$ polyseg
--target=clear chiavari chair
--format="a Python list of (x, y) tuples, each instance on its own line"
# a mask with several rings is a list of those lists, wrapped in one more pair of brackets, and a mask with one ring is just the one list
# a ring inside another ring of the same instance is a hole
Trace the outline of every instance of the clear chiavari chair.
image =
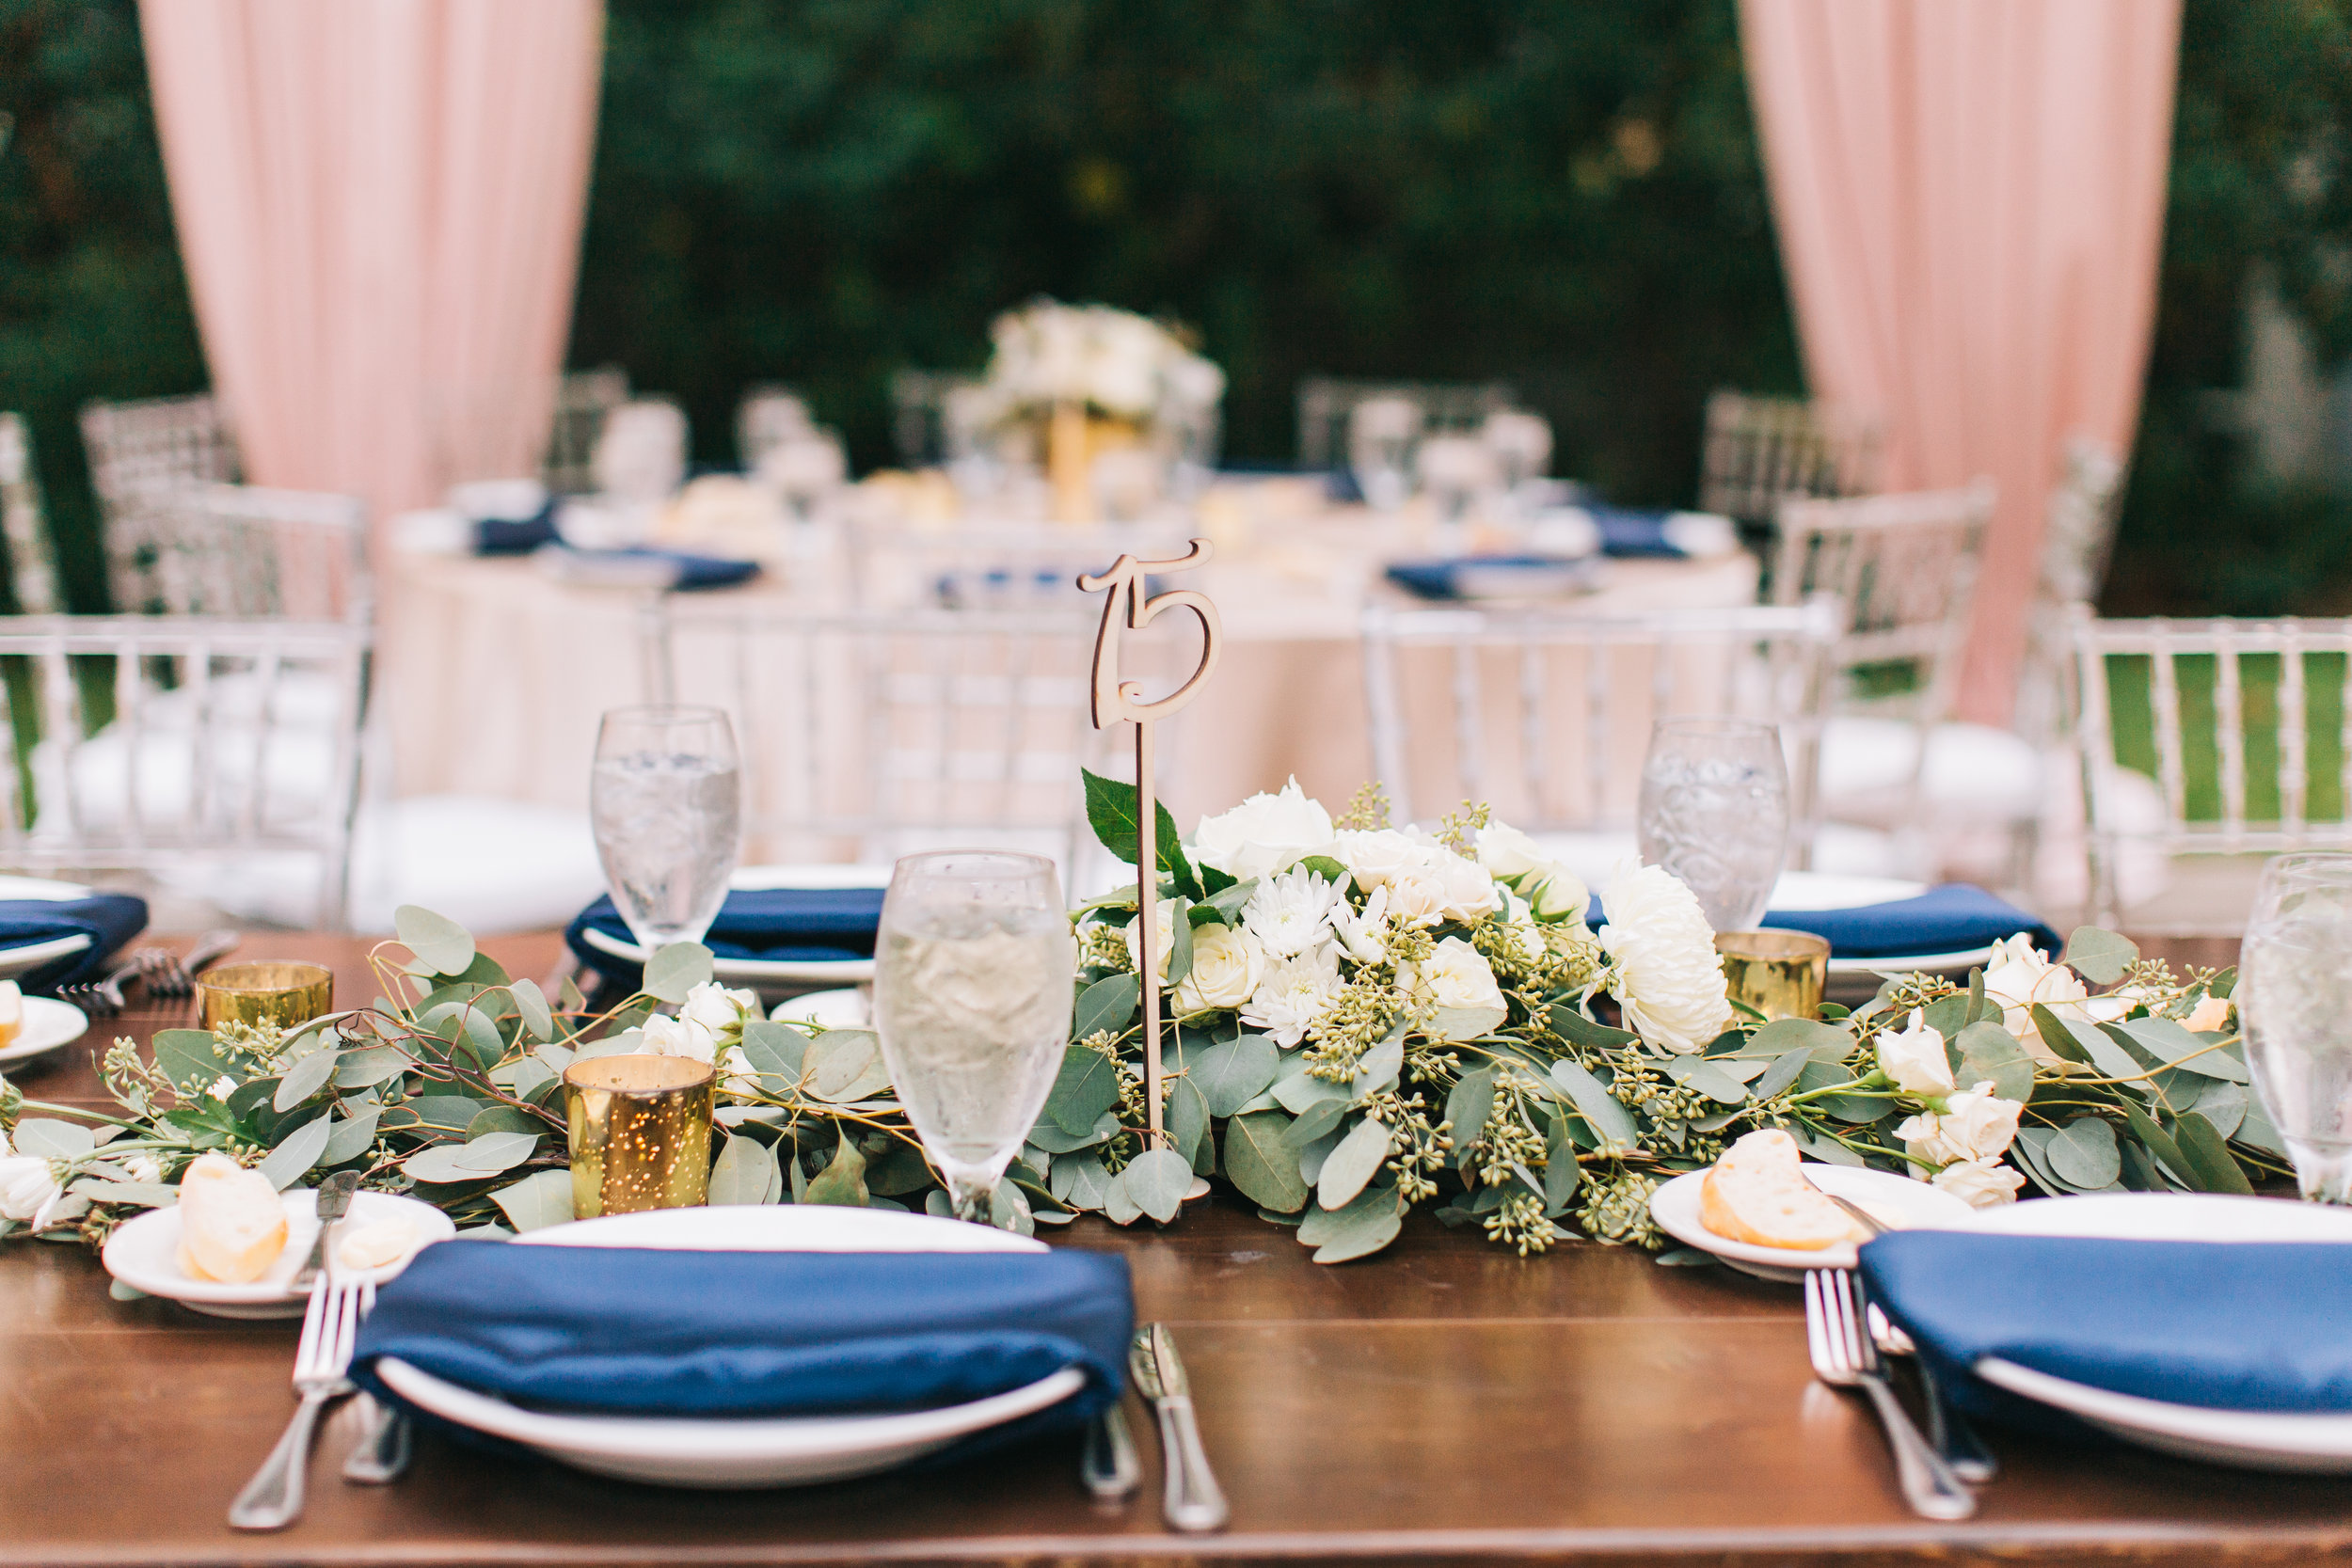
[(314, 868), (315, 924), (343, 925), (373, 638), (365, 622), (129, 615), (0, 617), (0, 673), (5, 673), (10, 726), (0, 737), (0, 863), (33, 873), (134, 873), (183, 887), (280, 870), (289, 858)]
[(40, 490), (33, 467), (29, 435), (21, 415), (0, 412), (0, 535), (5, 537), (9, 559), (9, 576), (16, 610), (26, 614), (51, 614), (60, 607), (53, 543), (45, 521)]
[(2016, 730), (2029, 740), (2045, 748), (2061, 740), (2074, 704), (2069, 690), (2074, 662), (2072, 644), (2074, 606), (2097, 602), (2111, 556), (2123, 484), (2124, 466), (2113, 451), (2083, 437), (2067, 442), (2059, 480), (2048, 499), (2042, 562), (2033, 608), (2028, 646), (2020, 679)]
[[(2262, 857), (2300, 849), (2352, 849), (2352, 619), (2203, 620), (2103, 620), (2077, 605), (2071, 625), (2080, 700), (2076, 734), (2084, 782), (2090, 920), (2152, 935), (2235, 934), (2243, 930)], [(2143, 862), (2160, 859), (2162, 874), (2151, 878)], [(2151, 772), (2153, 791), (2134, 775)]]
[(889, 387), (894, 409), (892, 436), (901, 464), (912, 470), (944, 466), (956, 456), (949, 405), (957, 395), (980, 386), (984, 377), (977, 373), (903, 369), (893, 373)]
[(1452, 434), (1475, 434), (1490, 415), (1513, 409), (1517, 401), (1513, 388), (1505, 383), (1460, 384), (1369, 381), (1311, 375), (1301, 380), (1296, 393), (1300, 467), (1310, 471), (1329, 469), (1348, 461), (1350, 420), (1359, 405), (1373, 401), (1404, 400), (1420, 409), (1422, 430)]
[(119, 524), (142, 569), (118, 591), (119, 608), (138, 613), (306, 620), (365, 620), (372, 610), (363, 503), (354, 496), (241, 485), (189, 485), (157, 497)]
[(1756, 524), (1771, 520), (1784, 501), (1804, 498), (1832, 498), (1867, 494), (1877, 487), (1880, 433), (1875, 420), (1804, 399), (1755, 396), (1726, 389), (1712, 393), (1707, 404), (1698, 509)]
[(735, 722), (742, 766), (746, 853), (789, 863), (854, 863), (886, 865), (903, 853), (961, 844), (1024, 848), (1056, 858), (1072, 888), (1085, 850), (1081, 765), (1102, 768), (1100, 743), (1086, 715), (1095, 617), (1077, 605), (1066, 613), (904, 610), (815, 616), (783, 608), (694, 602), (665, 594), (649, 603), (644, 626), (647, 701), (722, 706)]
[(1565, 610), (1371, 610), (1363, 626), (1368, 706), (1375, 771), (1399, 822), (1432, 817), (1458, 801), (1482, 800), (1511, 825), (1548, 838), (1573, 870), (1594, 881), (1632, 847), (1640, 775), (1654, 720), (1670, 715), (1729, 715), (1780, 723), (1790, 767), (1791, 865), (1806, 864), (1818, 817), (1816, 776), (1831, 657), (1840, 627), (1835, 604), (1825, 599), (1798, 606), (1756, 606), (1603, 618)]
[(80, 424), (93, 488), (100, 501), (110, 594), (117, 608), (127, 610), (147, 603), (154, 562), (143, 516), (162, 499), (190, 485), (230, 483), (236, 478), (237, 456), (222, 407), (210, 393), (121, 403), (92, 402), (81, 410)]
[(543, 478), (548, 491), (560, 495), (582, 494), (596, 488), (592, 464), (607, 416), (631, 397), (628, 374), (618, 367), (607, 366), (560, 376)]

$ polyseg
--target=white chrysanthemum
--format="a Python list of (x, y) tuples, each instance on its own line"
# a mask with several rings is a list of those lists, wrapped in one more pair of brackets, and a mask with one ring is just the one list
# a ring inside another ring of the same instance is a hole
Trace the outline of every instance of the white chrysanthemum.
[(1694, 895), (1678, 879), (1659, 866), (1641, 866), (1629, 861), (1614, 877), (1602, 895), (1608, 921), (1596, 935), (1613, 964), (1608, 989), (1623, 1008), (1626, 1023), (1645, 1040), (1677, 1052), (1695, 1052), (1728, 1026), (1732, 1014), (1712, 932)]
[(1193, 958), (1191, 969), (1174, 992), (1179, 1016), (1209, 1010), (1239, 1008), (1253, 997), (1267, 967), (1263, 949), (1247, 932), (1216, 924), (1207, 924), (1192, 929)]
[(1336, 948), (1329, 943), (1282, 959), (1269, 965), (1251, 999), (1240, 1011), (1241, 1022), (1270, 1036), (1281, 1049), (1294, 1049), (1303, 1041), (1309, 1029), (1326, 1014), (1342, 989)]
[(1336, 905), (1332, 916), (1332, 925), (1341, 947), (1348, 958), (1360, 964), (1374, 964), (1383, 961), (1387, 956), (1385, 924), (1389, 895), (1384, 886), (1373, 892), (1360, 911), (1355, 911), (1343, 899)]
[(716, 1037), (701, 1024), (690, 1019), (672, 1018), (657, 1014), (647, 1018), (642, 1026), (639, 1050), (645, 1054), (677, 1056), (707, 1064), (715, 1061)]
[(1321, 947), (1331, 938), (1333, 911), (1343, 900), (1338, 886), (1309, 870), (1296, 868), (1261, 880), (1244, 909), (1241, 926), (1276, 959), (1287, 959)]
[(33, 1231), (44, 1228), (64, 1195), (49, 1161), (36, 1156), (13, 1154), (5, 1131), (0, 1131), (0, 1217), (27, 1224)]
[(1329, 852), (1336, 836), (1328, 814), (1320, 803), (1304, 795), (1293, 778), (1278, 794), (1257, 793), (1222, 815), (1202, 817), (1196, 831), (1194, 851), (1200, 862), (1242, 880), (1265, 877), (1286, 869), (1304, 857)]
[(2026, 1181), (2023, 1174), (2006, 1164), (1983, 1161), (1964, 1160), (1953, 1163), (1932, 1178), (1932, 1185), (1958, 1196), (1975, 1208), (1989, 1208), (2013, 1201)]
[(1942, 1033), (1925, 1024), (1923, 1011), (1915, 1009), (1911, 1013), (1906, 1029), (1899, 1033), (1881, 1033), (1876, 1047), (1880, 1069), (1900, 1090), (1924, 1097), (1940, 1097), (1952, 1093), (1957, 1088)]
[(1895, 1129), (1895, 1135), (1904, 1140), (1906, 1155), (1915, 1165), (1937, 1170), (1960, 1161), (1994, 1162), (2012, 1143), (2024, 1107), (2021, 1102), (1994, 1097), (1991, 1081), (1979, 1081), (1968, 1090), (1948, 1096), (1945, 1113), (1922, 1113), (1907, 1118)]

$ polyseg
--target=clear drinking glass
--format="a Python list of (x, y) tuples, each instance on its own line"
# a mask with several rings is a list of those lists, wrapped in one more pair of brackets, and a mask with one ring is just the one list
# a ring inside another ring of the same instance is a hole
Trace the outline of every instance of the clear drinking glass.
[(2295, 1165), (2304, 1198), (2334, 1203), (2352, 1202), (2352, 853), (2296, 853), (2274, 858), (2265, 867), (2240, 955), (2240, 973), (2234, 994), (2255, 1087)]
[(740, 842), (739, 763), (730, 722), (723, 711), (708, 707), (646, 706), (611, 709), (602, 718), (591, 783), (592, 820), (598, 851), (616, 910), (647, 953), (673, 942), (701, 941), (723, 902)]
[(1682, 880), (1697, 897), (1711, 927), (1719, 932), (1753, 929), (1762, 916), (1784, 863), (1789, 828), (1789, 784), (1779, 732), (1773, 723), (1726, 718), (1666, 718), (1656, 721), (1642, 777), (1638, 813), (1639, 846), (1644, 861), (1662, 866)]
[(1074, 942), (1052, 861), (1010, 852), (949, 849), (899, 859), (884, 899), (878, 938), (874, 1002), (879, 1041), (898, 1094), (929, 1153), (944, 1174), (957, 1217), (980, 1221), (990, 1196), (1045, 1104), (1067, 1048), (1073, 1005)]

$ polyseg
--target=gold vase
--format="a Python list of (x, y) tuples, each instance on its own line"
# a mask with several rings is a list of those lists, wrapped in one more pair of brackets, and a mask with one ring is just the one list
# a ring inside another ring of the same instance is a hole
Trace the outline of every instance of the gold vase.
[(231, 1022), (250, 1025), (271, 1023), (288, 1031), (332, 1010), (333, 971), (315, 963), (294, 961), (256, 961), (216, 967), (200, 972), (197, 977), (202, 1026), (209, 1031)]
[(700, 1206), (707, 1200), (715, 1073), (711, 1065), (667, 1055), (618, 1054), (574, 1062), (565, 1071), (568, 1142), (575, 1217), (582, 1219), (667, 1208)]
[(1760, 930), (1718, 933), (1715, 939), (1730, 1000), (1752, 1007), (1768, 1021), (1786, 1018), (1817, 1019), (1823, 993), (1830, 945), (1823, 937), (1798, 931)]

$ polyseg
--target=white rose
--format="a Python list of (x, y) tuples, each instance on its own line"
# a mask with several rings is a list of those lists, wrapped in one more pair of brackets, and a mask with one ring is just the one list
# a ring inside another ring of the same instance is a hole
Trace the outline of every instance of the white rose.
[(1500, 908), (1498, 890), (1491, 875), (1476, 863), (1460, 856), (1425, 834), (1390, 830), (1339, 833), (1333, 852), (1348, 868), (1358, 887), (1368, 894), (1384, 887), (1389, 891), (1388, 912), (1424, 927), (1446, 920), (1470, 924)]
[[(22, 1222), (37, 1231), (45, 1227), (64, 1194), (48, 1159), (26, 1155), (0, 1156), (0, 1218)], [(6, 1139), (0, 1139), (0, 1151), (7, 1148)]]
[(1912, 1164), (1934, 1170), (1960, 1161), (1994, 1162), (2012, 1143), (2024, 1107), (2022, 1102), (1994, 1097), (1990, 1081), (1981, 1081), (1968, 1090), (1948, 1096), (1944, 1114), (1923, 1113), (1911, 1117), (1896, 1128), (1896, 1135), (1903, 1139)]
[(2201, 999), (2183, 1022), (2183, 1027), (2193, 1033), (2225, 1032), (2229, 1026), (2231, 1005), (2230, 1000), (2208, 995)]
[(1261, 879), (1243, 911), (1242, 927), (1257, 940), (1271, 958), (1288, 959), (1323, 946), (1331, 936), (1333, 910), (1343, 902), (1339, 887), (1303, 867)]
[(1698, 1050), (1728, 1026), (1732, 1014), (1713, 934), (1693, 894), (1661, 866), (1642, 866), (1629, 860), (1619, 870), (1602, 895), (1609, 920), (1596, 935), (1613, 964), (1608, 987), (1622, 1007), (1627, 1025), (1649, 1042), (1685, 1053)]
[(714, 1062), (716, 1039), (709, 1030), (692, 1020), (656, 1014), (645, 1019), (641, 1031), (640, 1051), (646, 1054), (678, 1056), (707, 1063)]
[(1521, 888), (1527, 889), (1535, 912), (1546, 921), (1574, 920), (1581, 925), (1590, 905), (1590, 893), (1581, 880), (1564, 865), (1554, 862), (1547, 862), (1538, 866), (1534, 873), (1520, 879)]
[(1913, 1010), (1906, 1029), (1899, 1034), (1881, 1034), (1876, 1046), (1880, 1069), (1900, 1090), (1924, 1097), (1942, 1097), (1951, 1093), (1957, 1088), (1941, 1032), (1924, 1024), (1922, 1010)]
[(2038, 1060), (2054, 1063), (2060, 1060), (2042, 1040), (2030, 1014), (2030, 1007), (2038, 1004), (2052, 1009), (2058, 1016), (2085, 1016), (2080, 1006), (2089, 996), (2085, 984), (2070, 968), (2053, 962), (2034, 948), (2029, 936), (2020, 932), (1994, 947), (1992, 961), (1982, 969), (1986, 999), (2003, 1007), (2003, 1026)]
[(2026, 1181), (2023, 1174), (2005, 1164), (1977, 1160), (1957, 1161), (1934, 1176), (1932, 1185), (1961, 1198), (1975, 1208), (1989, 1208), (2013, 1201)]
[[(1172, 937), (1171, 904), (1164, 900), (1155, 900), (1153, 911), (1154, 920), (1154, 971), (1164, 983), (1168, 974)], [(1131, 965), (1137, 973), (1141, 972), (1138, 937), (1139, 916), (1131, 916), (1124, 928), (1124, 940)]]
[(1250, 1001), (1240, 1009), (1242, 1022), (1267, 1034), (1282, 1049), (1293, 1049), (1303, 1041), (1309, 1029), (1323, 1017), (1341, 990), (1337, 951), (1328, 944), (1269, 965)]
[(1443, 1022), (1433, 1031), (1440, 1038), (1470, 1038), (1495, 1026), (1505, 1007), (1503, 996), (1487, 961), (1467, 940), (1450, 936), (1436, 944), (1429, 958), (1415, 967), (1407, 984), (1416, 992), (1440, 1008), (1470, 1011), (1480, 1016), (1477, 1027), (1463, 1027), (1466, 1021)]
[(723, 1087), (729, 1093), (743, 1097), (753, 1097), (763, 1091), (756, 1070), (744, 1049), (739, 1045), (727, 1048), (722, 1067), (726, 1075)]
[(1340, 944), (1349, 958), (1360, 964), (1372, 964), (1383, 961), (1386, 958), (1385, 927), (1389, 891), (1382, 886), (1373, 892), (1360, 911), (1354, 911), (1343, 899), (1335, 905), (1331, 923)]
[(156, 1156), (146, 1152), (132, 1157), (124, 1163), (125, 1172), (133, 1181), (145, 1183), (160, 1183), (163, 1179), (163, 1167)]
[(1505, 921), (1519, 957), (1529, 963), (1540, 962), (1545, 956), (1547, 945), (1544, 928), (1536, 922), (1534, 910), (1527, 900), (1513, 893), (1504, 894)]
[(1491, 823), (1479, 831), (1476, 847), (1479, 863), (1497, 878), (1515, 879), (1541, 864), (1544, 858), (1537, 843), (1523, 832), (1501, 823)]
[(1336, 838), (1328, 814), (1320, 803), (1305, 796), (1293, 778), (1279, 794), (1259, 793), (1219, 816), (1202, 817), (1195, 832), (1195, 853), (1198, 860), (1243, 881), (1286, 869), (1306, 856), (1329, 852)]
[(713, 981), (705, 981), (691, 989), (680, 1009), (679, 1018), (695, 1023), (715, 1037), (737, 1026), (748, 1012), (755, 1016), (759, 1002), (758, 994), (751, 989), (729, 990)]
[(1216, 1009), (1236, 1009), (1251, 1000), (1264, 975), (1266, 961), (1263, 948), (1247, 933), (1216, 923), (1193, 929), (1193, 967), (1176, 989), (1175, 999), (1179, 1015)]

